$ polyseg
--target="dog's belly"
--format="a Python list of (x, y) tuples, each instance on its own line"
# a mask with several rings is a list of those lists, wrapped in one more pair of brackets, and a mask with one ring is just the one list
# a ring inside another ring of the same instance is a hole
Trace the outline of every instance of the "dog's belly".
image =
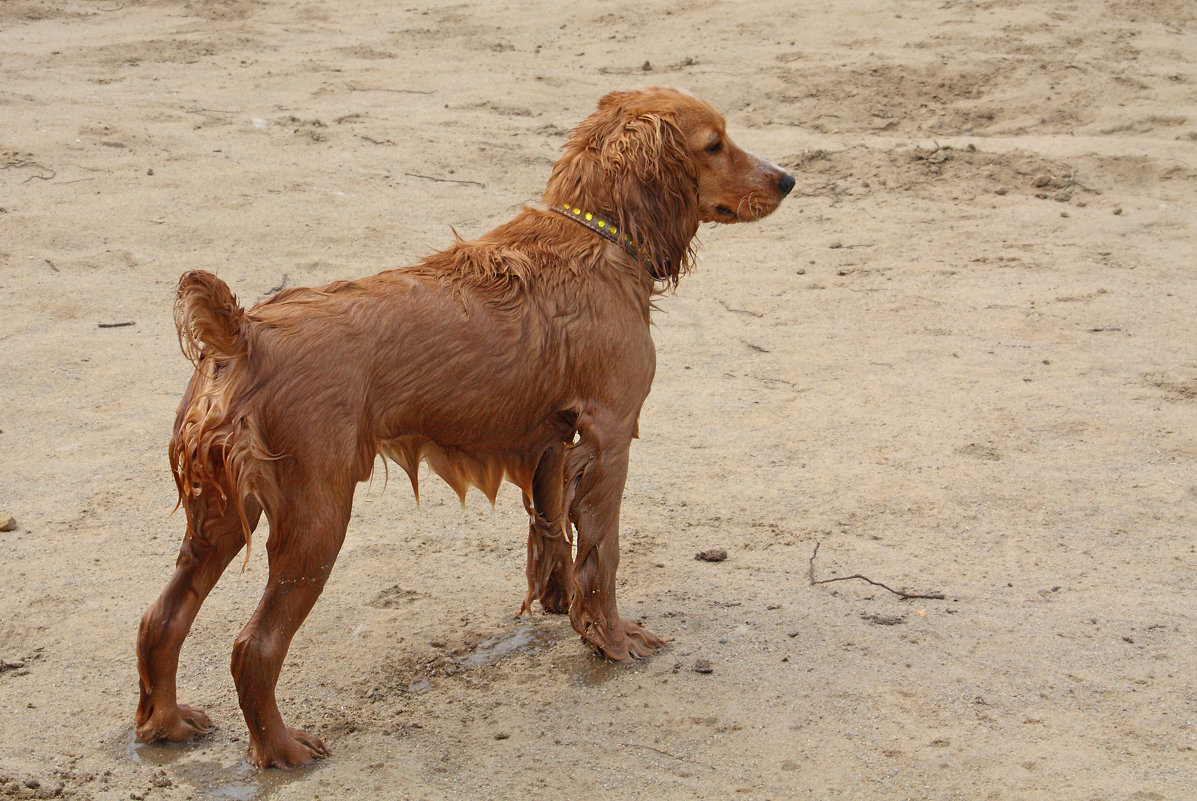
[(381, 443), (379, 452), (401, 466), (410, 478), (413, 490), (418, 498), (418, 468), (421, 461), (427, 462), (432, 471), (445, 480), (463, 500), (468, 489), (472, 486), (481, 490), (493, 503), (500, 485), (505, 479), (520, 487), (527, 495), (531, 493), (532, 479), (539, 455), (523, 451), (496, 451), (466, 450), (442, 446), (430, 440), (416, 436), (402, 436)]
[(379, 452), (403, 467), (418, 495), (417, 472), (422, 460), (461, 496), (473, 485), (493, 501), (500, 484), (505, 478), (529, 493), (538, 459), (550, 445), (571, 440), (575, 431), (577, 403), (564, 398), (559, 383), (544, 366), (525, 352), (522, 359), (510, 357), (521, 349), (512, 348), (492, 359), (480, 353), (472, 365), (468, 359), (455, 361), (436, 353), (420, 365), (407, 364), (406, 390), (388, 397), (388, 409), (379, 416), (376, 434)]

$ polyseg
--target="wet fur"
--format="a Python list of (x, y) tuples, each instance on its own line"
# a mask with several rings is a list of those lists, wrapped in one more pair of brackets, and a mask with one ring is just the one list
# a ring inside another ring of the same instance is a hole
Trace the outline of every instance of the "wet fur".
[[(284, 726), (273, 693), (289, 643), (320, 593), (343, 541), (356, 485), (370, 477), (379, 453), (400, 465), (418, 494), (417, 468), (423, 460), (462, 496), (474, 485), (492, 500), (504, 478), (521, 489), (529, 516), (526, 611), (538, 600), (547, 611), (566, 613), (582, 638), (616, 661), (649, 655), (663, 644), (653, 633), (619, 616), (615, 599), (619, 512), (630, 447), (656, 366), (649, 326), (650, 300), (662, 284), (674, 284), (690, 268), (698, 223), (748, 221), (772, 212), (794, 182), (782, 169), (733, 146), (715, 109), (686, 93), (657, 88), (609, 94), (571, 136), (550, 178), (541, 207), (530, 207), (476, 241), (459, 241), (412, 267), (321, 287), (288, 289), (247, 311), (216, 276), (199, 270), (182, 276), (174, 309), (180, 344), (196, 369), (178, 410), (169, 455), (188, 526), (173, 578), (142, 620), (138, 644), (141, 691), (136, 734), (142, 741), (184, 739), (212, 728), (205, 714), (175, 701), (178, 652), (200, 605), (232, 558), (249, 543), (262, 514), (270, 521), (268, 586), (259, 607), (234, 644), (232, 669), (250, 734), (250, 759), (260, 766), (294, 767), (329, 753), (318, 737)], [(616, 222), (638, 244), (638, 258), (547, 208), (572, 203)]]

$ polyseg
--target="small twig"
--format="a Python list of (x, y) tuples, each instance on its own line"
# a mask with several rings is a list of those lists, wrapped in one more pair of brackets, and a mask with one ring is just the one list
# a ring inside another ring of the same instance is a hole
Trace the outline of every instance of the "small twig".
[(762, 313), (730, 307), (727, 303), (722, 300), (717, 301), (729, 312), (750, 315), (759, 318), (766, 316)]
[(1075, 168), (1056, 161), (1057, 166), (1069, 170), (1069, 174), (1062, 188), (1067, 189), (1075, 186), (1083, 191), (1093, 194), (1101, 194), (1100, 190), (1095, 190), (1086, 186), (1075, 180), (1076, 172)]
[(31, 175), (22, 182), (27, 183), (30, 181), (35, 179), (47, 181), (53, 180), (56, 176), (56, 170), (34, 162), (30, 162), (26, 164), (16, 166), (32, 166), (45, 171), (49, 172), (49, 175), (37, 174)]
[(833, 582), (857, 579), (882, 588), (900, 597), (901, 600), (916, 599), (925, 599), (944, 600), (946, 596), (942, 593), (910, 593), (894, 589), (880, 582), (875, 581), (861, 574), (817, 580), (814, 575), (814, 562), (821, 543), (817, 541), (814, 550), (809, 560), (809, 580), (811, 585), (827, 584)]
[(403, 173), (410, 177), (414, 177), (429, 180), (436, 182), (443, 182), (474, 185), (485, 188), (485, 184), (473, 180), (455, 179), (451, 179), (432, 176), (408, 172)]
[(96, 325), (100, 328), (117, 328), (137, 325), (134, 321), (124, 321), (126, 322), (104, 323), (99, 323)]
[(276, 286), (266, 291), (264, 296), (269, 296), (277, 293), (284, 289), (288, 280), (288, 274), (284, 274), (280, 283)]
[(358, 134), (357, 137), (376, 145), (395, 145), (396, 143), (390, 139), (380, 140), (364, 135)]
[(686, 757), (682, 757), (659, 748), (641, 743), (620, 743), (626, 747), (647, 749), (679, 761), (693, 763), (705, 767), (712, 770), (718, 771), (718, 768), (708, 763)]
[(185, 113), (196, 114), (207, 117), (212, 117), (212, 115), (223, 115), (238, 114), (239, 112), (235, 110), (223, 110), (203, 108), (187, 109)]
[(398, 89), (377, 87), (363, 87), (352, 84), (346, 84), (351, 91), (375, 91), (395, 93), (410, 94), (431, 95), (435, 93), (431, 90)]

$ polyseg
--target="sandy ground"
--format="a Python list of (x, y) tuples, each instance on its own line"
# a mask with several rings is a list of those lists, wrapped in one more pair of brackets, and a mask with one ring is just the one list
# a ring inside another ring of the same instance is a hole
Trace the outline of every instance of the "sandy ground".
[[(898, 0), (586, 3), (186, 2), (4, 0), (0, 12), (0, 505), (17, 526), (0, 534), (0, 797), (119, 799), (593, 798), (606, 799), (1197, 799), (1197, 469), (1197, 6), (1188, 0)], [(133, 746), (136, 623), (169, 576), (182, 532), (164, 449), (189, 368), (177, 347), (170, 313), (174, 284), (186, 268), (215, 269), (250, 303), (277, 287), (354, 277), (409, 263), (462, 235), (479, 235), (539, 195), (565, 134), (608, 89), (646, 83), (686, 86), (725, 110), (736, 141), (793, 169), (799, 186), (776, 215), (754, 226), (703, 229), (700, 267), (659, 304), (659, 373), (643, 415), (624, 504), (621, 609), (670, 640), (665, 652), (628, 668), (595, 658), (559, 616), (513, 617), (522, 597), (526, 516), (510, 486), (493, 509), (475, 492), (462, 510), (448, 487), (428, 479), (419, 509), (403, 480), (361, 486), (347, 543), (326, 593), (295, 641), (279, 687), (285, 716), (329, 741), (336, 755), (305, 772), (257, 774), (244, 764), (246, 737), (228, 669), (231, 641), (258, 601), (267, 569), (262, 549), (222, 579), (183, 650), (180, 697), (209, 711), (219, 730), (190, 747)], [(812, 586), (815, 579), (856, 575), (944, 600), (906, 599), (858, 579)], [(694, 560), (707, 547), (728, 550), (721, 564)]]

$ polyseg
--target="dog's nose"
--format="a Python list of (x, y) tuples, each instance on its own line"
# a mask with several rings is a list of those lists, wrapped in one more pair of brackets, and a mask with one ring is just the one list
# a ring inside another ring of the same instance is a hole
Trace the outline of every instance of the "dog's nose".
[(778, 186), (782, 198), (787, 196), (793, 188), (795, 184), (795, 179), (793, 175), (789, 174), (785, 174), (780, 180)]

